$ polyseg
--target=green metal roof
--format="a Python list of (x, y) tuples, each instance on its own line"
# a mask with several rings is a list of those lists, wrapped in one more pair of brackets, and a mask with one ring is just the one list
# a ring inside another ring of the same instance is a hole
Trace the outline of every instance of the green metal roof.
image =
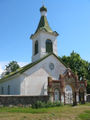
[(57, 56), (53, 53), (51, 53), (49, 54), (37, 61), (33, 63), (27, 65), (23, 67), (18, 69), (17, 71), (13, 72), (12, 72), (8, 75), (7, 75), (4, 77), (0, 79), (0, 82), (8, 81), (6, 80), (13, 76), (19, 74), (21, 74), (32, 67), (40, 62), (46, 58), (51, 55), (53, 55), (66, 67), (67, 67), (60, 58), (60, 57)]
[(36, 33), (40, 30), (44, 30), (43, 29), (47, 32), (53, 32), (48, 23), (46, 16), (41, 16), (41, 18), (39, 24), (35, 33)]
[[(45, 15), (42, 15), (40, 19), (40, 20), (39, 24), (34, 34), (33, 34), (30, 36), (31, 40), (33, 36), (37, 33), (39, 32), (37, 31), (40, 31), (45, 30), (45, 31), (54, 35), (56, 36), (60, 35), (55, 31), (53, 31), (49, 25), (47, 18)], [(47, 13), (47, 8), (44, 6), (43, 5), (40, 9), (41, 13), (42, 11), (46, 11)]]

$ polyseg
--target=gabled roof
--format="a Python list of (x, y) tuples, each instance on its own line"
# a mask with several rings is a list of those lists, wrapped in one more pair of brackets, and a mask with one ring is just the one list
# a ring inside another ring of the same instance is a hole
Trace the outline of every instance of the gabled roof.
[(60, 57), (56, 56), (54, 53), (51, 53), (49, 54), (37, 61), (33, 63), (27, 65), (21, 68), (17, 69), (17, 71), (13, 72), (12, 72), (8, 75), (7, 75), (4, 77), (0, 79), (0, 82), (3, 82), (10, 78), (14, 76), (14, 75), (21, 74), (27, 70), (31, 68), (37, 64), (45, 59), (51, 55), (53, 55), (66, 67), (67, 67), (63, 62)]

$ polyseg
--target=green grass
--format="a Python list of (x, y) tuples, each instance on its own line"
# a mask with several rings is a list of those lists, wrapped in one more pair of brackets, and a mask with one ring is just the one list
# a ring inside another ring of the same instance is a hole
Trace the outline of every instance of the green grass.
[[(79, 116), (80, 120), (90, 120), (90, 110), (86, 110), (86, 112), (85, 110), (83, 114), (82, 112)], [(90, 103), (86, 103), (88, 104), (83, 104), (80, 106), (90, 106)]]
[(0, 108), (0, 120), (90, 120), (90, 103), (88, 103), (84, 105), (80, 105), (72, 107), (73, 106), (67, 105), (58, 107), (46, 108), (41, 108), (37, 109), (22, 107), (4, 107)]
[(80, 104), (78, 105), (85, 106), (90, 106), (90, 103), (89, 102), (84, 104)]
[[(10, 107), (4, 107), (0, 108), (0, 113), (6, 112), (11, 113), (30, 113), (34, 114), (39, 113), (47, 113), (51, 111), (56, 110), (57, 111), (62, 109), (63, 107), (63, 106), (59, 107), (55, 107), (43, 108), (37, 108), (39, 109), (34, 108), (22, 107), (14, 107), (8, 108)], [(66, 106), (67, 107), (64, 107), (64, 109), (68, 107)], [(72, 106), (67, 106), (69, 107), (70, 107)]]
[(80, 114), (79, 117), (81, 120), (90, 120), (90, 110), (86, 110), (88, 111), (85, 111), (85, 113)]
[(0, 108), (0, 113), (3, 112), (16, 113), (34, 113), (32, 114), (37, 113), (47, 113), (48, 112), (48, 108), (46, 109), (47, 108), (35, 109), (30, 108), (16, 107), (9, 108), (7, 107), (2, 107), (4, 108)]

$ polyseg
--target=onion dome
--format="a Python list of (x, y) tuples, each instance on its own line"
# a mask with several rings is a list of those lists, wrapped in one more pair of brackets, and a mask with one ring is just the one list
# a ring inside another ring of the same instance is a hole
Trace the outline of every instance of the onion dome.
[(47, 13), (47, 8), (44, 6), (43, 5), (40, 9), (40, 12), (46, 11)]

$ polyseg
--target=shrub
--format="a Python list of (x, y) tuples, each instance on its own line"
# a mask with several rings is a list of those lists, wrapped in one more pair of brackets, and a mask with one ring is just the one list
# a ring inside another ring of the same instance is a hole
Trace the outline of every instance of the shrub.
[(45, 105), (45, 103), (40, 101), (37, 101), (36, 103), (32, 105), (32, 108), (43, 108)]
[(54, 107), (58, 106), (56, 107), (61, 106), (63, 105), (61, 104), (59, 100), (59, 102), (55, 102), (53, 103), (49, 101), (47, 103), (39, 101), (36, 102), (36, 103), (32, 105), (32, 108), (43, 108)]

